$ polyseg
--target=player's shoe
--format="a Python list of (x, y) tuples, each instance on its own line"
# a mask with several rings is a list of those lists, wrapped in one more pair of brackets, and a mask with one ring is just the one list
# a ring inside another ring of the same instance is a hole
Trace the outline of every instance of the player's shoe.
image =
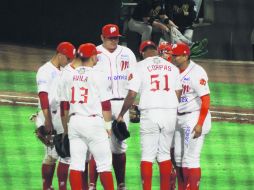
[(89, 186), (88, 190), (96, 190), (96, 187), (94, 183), (90, 183)]
[(120, 183), (118, 186), (117, 190), (127, 190), (127, 189), (124, 183)]

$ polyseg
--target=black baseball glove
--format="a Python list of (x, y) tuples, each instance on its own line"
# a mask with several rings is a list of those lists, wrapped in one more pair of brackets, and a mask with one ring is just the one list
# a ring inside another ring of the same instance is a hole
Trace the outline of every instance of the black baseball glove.
[(115, 119), (112, 124), (112, 130), (116, 138), (120, 141), (122, 141), (128, 138), (129, 136), (130, 138), (130, 134), (128, 130), (127, 129), (126, 123), (124, 122), (117, 122)]
[(53, 140), (56, 150), (56, 151), (60, 157), (64, 158), (66, 157), (70, 157), (70, 148), (68, 135), (65, 135), (63, 138), (63, 134), (59, 134), (55, 136)]
[(43, 126), (41, 126), (35, 130), (35, 133), (37, 137), (41, 142), (47, 146), (53, 146), (53, 137), (55, 136), (56, 132), (54, 129), (51, 133), (48, 133), (45, 128), (45, 126), (41, 125)]
[(130, 109), (129, 108), (129, 112), (130, 122), (135, 123), (139, 123), (140, 121), (140, 112), (137, 105), (132, 105)]

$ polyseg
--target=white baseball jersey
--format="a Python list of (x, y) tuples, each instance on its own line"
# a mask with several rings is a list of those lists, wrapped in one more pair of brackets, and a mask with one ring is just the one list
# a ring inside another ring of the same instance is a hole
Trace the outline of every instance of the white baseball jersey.
[(178, 104), (178, 100), (175, 91), (182, 89), (181, 84), (179, 78), (180, 74), (179, 73), (179, 69), (171, 63), (158, 56), (148, 57), (142, 61), (138, 62), (137, 66), (133, 69), (133, 73), (129, 74), (129, 82), (128, 89), (136, 92), (140, 92), (140, 100), (139, 107), (141, 110), (146, 109), (166, 109), (177, 108)]
[[(61, 70), (60, 70), (54, 66), (51, 62), (48, 62), (39, 68), (39, 69), (36, 76), (37, 85), (38, 89), (38, 93), (43, 92), (47, 92), (48, 94), (49, 106), (52, 111), (57, 110), (59, 106), (59, 102), (57, 99), (57, 94), (58, 84), (61, 73), (62, 67)], [(39, 107), (40, 109), (40, 105), (39, 103)]]
[(122, 46), (118, 45), (115, 51), (111, 53), (101, 45), (97, 47), (98, 52), (99, 51), (103, 53), (97, 55), (99, 56), (98, 57), (99, 61), (95, 67), (103, 71), (107, 74), (106, 79), (107, 80), (111, 82), (111, 88), (112, 98), (125, 98), (127, 94), (126, 83), (127, 85), (129, 71), (135, 64), (136, 66), (136, 58), (134, 54), (129, 48)]
[(61, 101), (68, 101), (70, 104), (70, 110), (69, 114), (75, 114), (89, 117), (90, 116), (98, 116), (102, 117), (102, 111), (101, 102), (111, 99), (111, 94), (107, 85), (103, 82), (105, 79), (105, 75), (100, 71), (94, 68), (82, 66), (75, 69), (71, 75), (68, 71), (64, 72), (62, 76), (63, 88), (61, 97)]
[(185, 71), (180, 74), (181, 78), (182, 87), (183, 89), (180, 102), (178, 109), (179, 114), (180, 113), (187, 112), (192, 112), (200, 110), (201, 105), (201, 101), (200, 97), (207, 94), (210, 94), (210, 92), (208, 84), (208, 77), (204, 69), (200, 66), (196, 64), (192, 61), (190, 61), (190, 63), (186, 69)]

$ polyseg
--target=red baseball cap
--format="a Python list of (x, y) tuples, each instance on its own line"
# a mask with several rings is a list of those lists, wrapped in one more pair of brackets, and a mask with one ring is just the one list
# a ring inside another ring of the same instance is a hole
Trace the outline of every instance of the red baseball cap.
[(56, 50), (58, 51), (56, 52), (58, 52), (65, 55), (66, 56), (70, 59), (73, 59), (75, 56), (76, 50), (74, 46), (74, 45), (69, 42), (62, 42), (60, 43), (59, 43)]
[(168, 42), (164, 41), (160, 43), (158, 47), (158, 51), (160, 54), (165, 52), (170, 53), (171, 53), (172, 49), (172, 44), (171, 44)]
[(145, 48), (149, 46), (154, 47), (156, 50), (157, 48), (157, 47), (154, 42), (147, 40), (148, 41), (143, 41), (140, 45), (139, 50), (141, 54)]
[(190, 53), (190, 49), (188, 45), (183, 43), (176, 43), (178, 44), (174, 44), (172, 48), (172, 55), (178, 56), (179, 55), (188, 55), (189, 57)]
[(119, 32), (119, 27), (117, 25), (113, 24), (108, 24), (104, 26), (103, 25), (102, 31), (102, 35), (107, 38), (112, 37), (118, 37), (122, 36)]
[(102, 52), (97, 51), (96, 46), (94, 44), (90, 43), (86, 43), (81, 45), (80, 45), (78, 49), (78, 53), (81, 57), (88, 58), (94, 55), (96, 55)]

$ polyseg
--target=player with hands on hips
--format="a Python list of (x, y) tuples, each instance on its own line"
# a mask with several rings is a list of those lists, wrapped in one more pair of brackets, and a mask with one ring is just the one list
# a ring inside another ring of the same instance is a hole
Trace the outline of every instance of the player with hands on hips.
[(211, 116), (209, 111), (210, 103), (210, 92), (208, 84), (208, 76), (204, 69), (191, 60), (190, 59), (190, 50), (187, 44), (179, 43), (172, 46), (172, 63), (178, 67), (180, 71), (180, 77), (183, 89), (178, 109), (177, 124), (175, 134), (175, 159), (177, 168), (178, 190), (183, 190), (187, 189), (192, 190), (198, 190), (201, 178), (200, 157), (201, 151), (206, 134), (208, 134), (211, 128)]
[(182, 88), (179, 79), (179, 71), (177, 67), (160, 57), (159, 57), (156, 45), (150, 41), (144, 41), (140, 46), (140, 52), (145, 60), (139, 62), (129, 75), (128, 79), (129, 79), (127, 87), (129, 90), (119, 115), (117, 121), (122, 121), (124, 120), (123, 116), (132, 105), (137, 94), (140, 93), (140, 97), (139, 108), (141, 112), (140, 127), (141, 155), (141, 165), (140, 163), (143, 190), (151, 190), (152, 184), (152, 165), (155, 160), (158, 161), (160, 174), (160, 189), (165, 190), (170, 189), (170, 175), (172, 166), (170, 152), (170, 148), (174, 134), (177, 114), (177, 109)]
[[(60, 103), (57, 99), (57, 88), (59, 80), (60, 75), (64, 66), (74, 58), (75, 54), (75, 47), (71, 43), (67, 42), (60, 42), (56, 49), (56, 54), (46, 63), (40, 67), (37, 73), (36, 78), (37, 83), (39, 100), (40, 101), (39, 108), (42, 110), (36, 115), (35, 121), (37, 128), (45, 125), (45, 133), (50, 134), (55, 131), (59, 134), (64, 132), (63, 127), (61, 123), (60, 110)], [(52, 184), (56, 161), (59, 157), (56, 151), (54, 146), (45, 146), (45, 157), (42, 166), (42, 170), (43, 190), (53, 189)], [(67, 180), (69, 163), (69, 159), (62, 159), (60, 158), (57, 171), (58, 181), (60, 190), (65, 190)]]
[[(105, 80), (104, 73), (98, 70), (94, 67), (98, 61), (97, 56), (98, 52), (95, 45), (90, 43), (80, 45), (74, 63), (78, 62), (82, 64), (82, 66), (75, 69), (75, 73), (71, 77), (67, 74), (62, 76), (63, 84), (63, 92), (60, 97), (61, 101), (62, 113), (70, 117), (68, 125), (68, 132), (70, 144), (71, 163), (70, 164), (70, 182), (72, 190), (79, 190), (84, 188), (84, 182), (83, 173), (85, 169), (85, 163), (86, 159), (85, 156), (88, 150), (90, 151), (96, 161), (98, 174), (99, 173), (102, 185), (105, 190), (114, 190), (114, 185), (111, 171), (112, 163), (112, 157), (108, 137), (107, 130), (110, 130), (112, 117), (110, 100), (111, 94), (108, 87), (102, 82)], [(63, 120), (65, 126), (67, 126), (66, 120)]]
[[(107, 75), (104, 79), (104, 85), (110, 85), (109, 87), (111, 91), (112, 120), (115, 120), (120, 112), (124, 99), (127, 94), (126, 86), (127, 82), (128, 75), (133, 67), (136, 63), (136, 58), (133, 52), (128, 48), (124, 46), (119, 45), (119, 37), (121, 37), (118, 26), (114, 24), (107, 24), (102, 27), (102, 31), (101, 35), (102, 45), (97, 46), (97, 50), (101, 52), (98, 56), (99, 61), (96, 68), (104, 72)], [(115, 173), (118, 188), (116, 189), (121, 190), (126, 190), (125, 180), (126, 158), (127, 143), (126, 140), (120, 142), (112, 133), (110, 140), (111, 149), (113, 158), (113, 166)], [(97, 175), (95, 169), (95, 163), (93, 159), (89, 163), (89, 171), (90, 183), (91, 189), (95, 189), (96, 185), (96, 181)], [(129, 120), (129, 115), (127, 112), (124, 117), (125, 117), (125, 122), (128, 128)]]

